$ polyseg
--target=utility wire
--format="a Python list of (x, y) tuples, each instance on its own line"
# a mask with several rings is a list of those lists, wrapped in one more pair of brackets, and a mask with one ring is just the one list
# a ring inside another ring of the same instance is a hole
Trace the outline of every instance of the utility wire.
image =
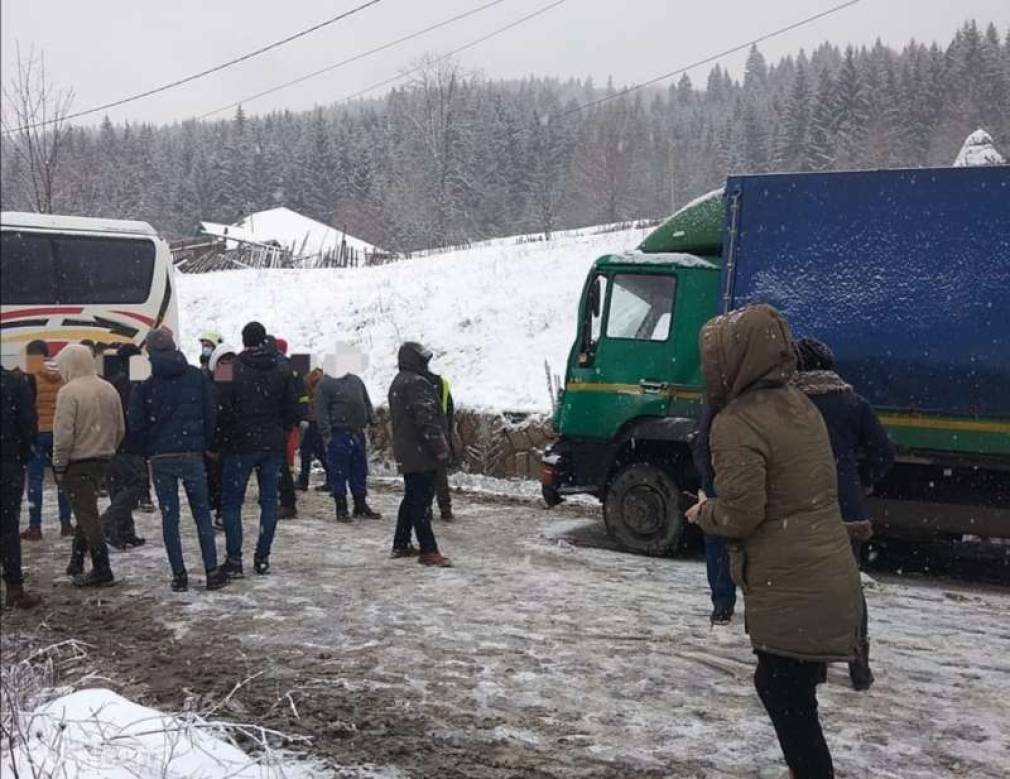
[(656, 83), (717, 60), (793, 30), (843, 10), (860, 2), (862, 0), (849, 0), (784, 27), (765, 34), (746, 42), (682, 67), (620, 90), (612, 95), (607, 95), (569, 109), (559, 114), (559, 119), (623, 96)]
[(432, 64), (440, 62), (513, 28), (554, 8), (568, 0), (556, 0), (547, 5), (485, 35), (473, 40), (434, 59), (391, 77), (375, 83), (338, 101), (339, 102), (346, 102), (362, 96), (381, 87), (402, 79)]
[(80, 111), (58, 118), (20, 127), (10, 131), (12, 133), (43, 127), (48, 125), (81, 117), (123, 105), (173, 88), (199, 79), (255, 57), (291, 42), (351, 16), (379, 3), (382, 0), (369, 0), (356, 7), (301, 31), (241, 56), (189, 76), (140, 93), (98, 106)]
[(264, 96), (268, 95), (314, 78), (398, 45), (483, 11), (500, 4), (506, 0), (493, 0), (482, 5), (384, 44), (317, 70), (223, 106), (199, 115), (195, 118), (202, 119), (232, 109)]

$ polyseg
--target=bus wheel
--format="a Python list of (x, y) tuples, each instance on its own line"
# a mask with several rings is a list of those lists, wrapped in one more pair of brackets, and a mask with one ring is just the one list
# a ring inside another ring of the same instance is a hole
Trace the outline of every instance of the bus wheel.
[(604, 517), (608, 533), (630, 551), (656, 556), (671, 554), (677, 547), (685, 524), (680, 507), (680, 493), (672, 478), (660, 468), (647, 463), (631, 463), (616, 473), (609, 483), (604, 505)]

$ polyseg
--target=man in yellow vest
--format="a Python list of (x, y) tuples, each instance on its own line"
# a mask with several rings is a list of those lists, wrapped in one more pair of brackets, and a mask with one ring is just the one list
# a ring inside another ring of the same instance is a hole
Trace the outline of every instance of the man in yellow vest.
[(435, 478), (436, 498), (441, 521), (451, 521), (455, 519), (452, 509), (452, 501), (448, 478), (449, 469), (455, 464), (461, 454), (458, 437), (455, 430), (455, 409), (449, 381), (445, 377), (429, 372), (429, 379), (435, 387), (438, 395), (439, 406), (446, 437), (450, 447), (450, 457), (449, 461), (437, 469)]

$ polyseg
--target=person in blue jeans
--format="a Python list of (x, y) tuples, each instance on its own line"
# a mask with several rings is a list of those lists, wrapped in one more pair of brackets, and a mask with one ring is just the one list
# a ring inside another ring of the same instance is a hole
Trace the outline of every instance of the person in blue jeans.
[(153, 374), (134, 389), (130, 397), (128, 430), (131, 451), (143, 452), (151, 464), (153, 483), (162, 514), (163, 538), (172, 573), (171, 589), (178, 592), (188, 590), (188, 574), (184, 561), (179, 529), (180, 516), (179, 483), (183, 486), (197, 528), (208, 590), (216, 590), (228, 583), (227, 576), (218, 565), (214, 530), (211, 517), (206, 474), (203, 457), (214, 434), (216, 421), (216, 401), (211, 384), (200, 369), (188, 364), (181, 352), (177, 350), (171, 333), (166, 327), (151, 331), (146, 340)]
[(366, 427), (374, 423), (373, 408), (365, 385), (358, 375), (347, 373), (339, 377), (325, 375), (319, 383), (314, 394), (314, 413), (319, 432), (325, 444), (329, 463), (328, 471), (331, 494), (335, 501), (336, 519), (341, 522), (350, 522), (346, 494), (349, 482), (353, 502), (353, 516), (374, 519), (382, 517), (367, 504), (367, 483), (368, 465)]
[[(710, 588), (713, 609), (710, 619), (712, 625), (726, 625), (730, 623), (734, 614), (736, 598), (736, 588), (730, 573), (728, 541), (725, 537), (705, 533), (704, 540), (707, 576)], [(701, 479), (701, 489), (710, 498), (715, 497), (714, 478), (709, 441), (711, 425), (718, 409), (707, 403), (703, 409), (698, 431), (693, 443), (692, 454), (696, 469)]]
[[(33, 397), (38, 424), (26, 469), (29, 518), (28, 528), (21, 534), (21, 539), (31, 541), (41, 539), (43, 488), (46, 467), (52, 467), (53, 435), (52, 431), (57, 393), (64, 383), (55, 364), (49, 361), (49, 349), (46, 341), (36, 340), (29, 343), (26, 349), (28, 383)], [(64, 491), (58, 487), (57, 492), (59, 517), (62, 536), (73, 536), (70, 503)]]
[(288, 432), (300, 423), (302, 415), (297, 384), (289, 367), (278, 356), (277, 351), (266, 346), (266, 329), (259, 322), (251, 322), (242, 329), (243, 349), (234, 362), (228, 378), (218, 381), (218, 421), (214, 447), (222, 459), (221, 490), (222, 511), (226, 537), (227, 559), (221, 569), (233, 579), (243, 576), (243, 535), (241, 511), (249, 478), (255, 470), (259, 487), (260, 525), (254, 560), (254, 571), (262, 575), (270, 572), (269, 560), (277, 522), (280, 468), (286, 467), (286, 448)]

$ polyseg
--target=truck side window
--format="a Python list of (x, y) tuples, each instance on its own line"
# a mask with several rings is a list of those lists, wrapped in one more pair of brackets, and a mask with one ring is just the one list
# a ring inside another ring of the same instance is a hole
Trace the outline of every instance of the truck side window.
[(608, 338), (654, 341), (665, 341), (670, 337), (676, 278), (668, 275), (630, 274), (620, 274), (614, 276), (606, 334)]

